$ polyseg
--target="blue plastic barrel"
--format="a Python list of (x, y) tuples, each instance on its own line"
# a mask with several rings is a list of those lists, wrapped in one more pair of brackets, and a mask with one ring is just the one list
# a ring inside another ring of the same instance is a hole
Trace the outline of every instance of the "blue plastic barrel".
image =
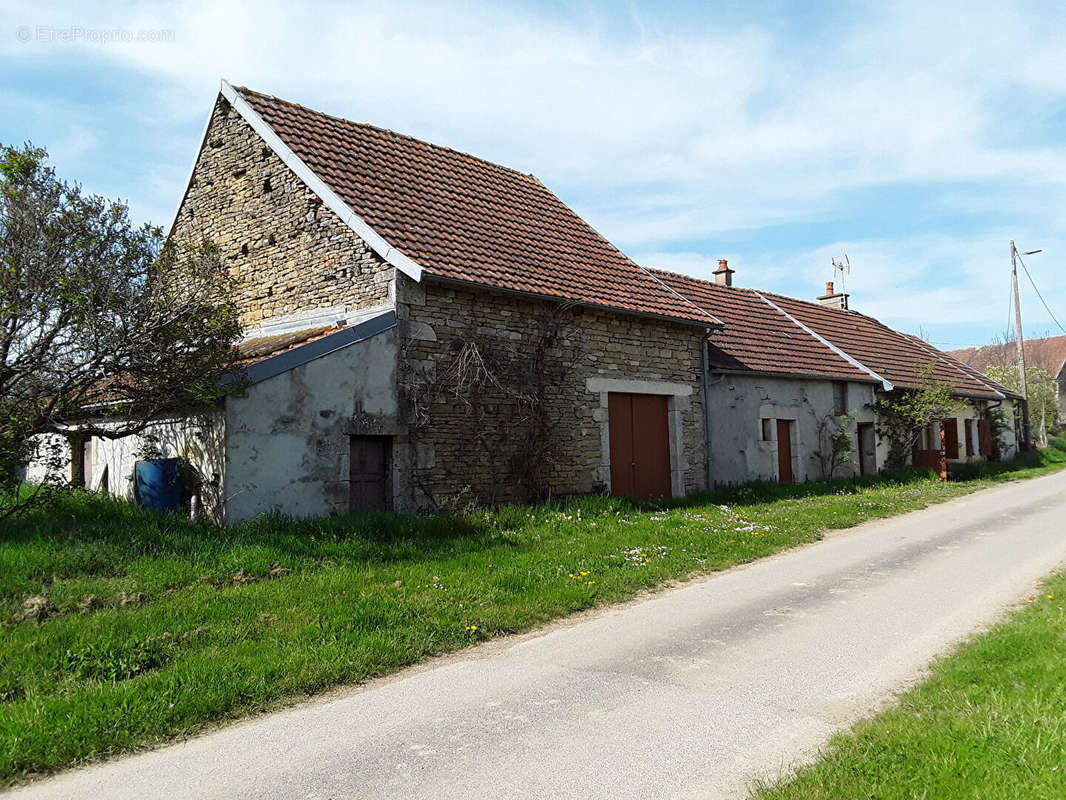
[(138, 503), (143, 507), (164, 511), (176, 510), (180, 506), (182, 491), (178, 466), (180, 461), (175, 458), (137, 461), (135, 471), (136, 478), (135, 495)]

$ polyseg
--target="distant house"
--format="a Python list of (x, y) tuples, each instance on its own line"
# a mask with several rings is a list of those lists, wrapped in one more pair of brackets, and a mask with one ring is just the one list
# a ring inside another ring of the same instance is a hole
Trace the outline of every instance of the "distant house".
[[(1024, 353), (1027, 366), (1038, 366), (1057, 378), (1058, 396), (1059, 422), (1066, 423), (1066, 335), (1026, 340), (1024, 344)], [(1007, 367), (1017, 365), (1016, 342), (1007, 342), (949, 351), (948, 354), (982, 373), (992, 366)]]
[[(1011, 412), (1014, 395), (934, 348), (843, 307), (847, 299), (830, 291), (816, 304), (733, 286), (725, 261), (711, 282), (641, 267), (605, 240), (535, 178), (444, 147), (331, 116), (223, 82), (172, 229), (174, 238), (216, 242), (235, 281), (234, 295), (245, 329), (246, 382), (210, 413), (158, 421), (148, 433), (163, 455), (183, 458), (204, 476), (200, 500), (216, 517), (234, 522), (273, 509), (298, 516), (366, 509), (412, 512), (457, 506), (470, 500), (497, 503), (594, 493), (676, 498), (713, 486), (757, 480), (803, 481), (823, 476), (824, 422), (853, 411), (854, 457), (835, 474), (875, 473), (886, 457), (868, 404), (880, 393), (911, 385), (926, 362), (969, 403), (967, 412), (929, 431), (915, 457), (944, 448), (951, 459), (980, 459), (990, 452), (976, 424), (992, 406)], [(126, 495), (145, 437), (81, 441), (73, 428), (71, 474), (92, 487)]]

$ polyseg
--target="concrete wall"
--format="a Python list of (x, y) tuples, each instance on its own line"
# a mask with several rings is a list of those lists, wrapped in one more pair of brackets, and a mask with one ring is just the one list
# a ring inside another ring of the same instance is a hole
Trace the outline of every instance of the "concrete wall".
[[(1014, 426), (1008, 424), (1008, 427), (1001, 436), (1001, 456), (1003, 460), (1009, 460), (1018, 455), (1019, 451), (1018, 441), (1019, 443), (1018, 433)], [(1009, 423), (1014, 420), (1015, 410), (1015, 403), (1011, 400), (1005, 400), (1000, 408), (1005, 413), (1005, 418)]]
[(67, 437), (56, 434), (46, 434), (33, 437), (33, 451), (21, 478), (28, 483), (36, 484), (61, 482), (66, 484), (71, 478), (71, 461), (70, 446)]
[[(776, 419), (792, 420), (792, 468), (795, 482), (822, 479), (822, 467), (815, 451), (829, 451), (828, 428), (819, 442), (819, 421), (834, 412), (833, 383), (825, 380), (737, 375), (724, 375), (710, 390), (712, 429), (713, 480), (716, 486), (736, 485), (751, 481), (778, 481), (778, 449)], [(859, 474), (859, 459), (856, 440), (857, 423), (874, 421), (874, 414), (867, 406), (875, 400), (873, 384), (848, 383), (848, 410), (855, 413), (855, 420), (849, 427), (853, 442), (851, 461), (844, 464), (835, 472), (835, 477), (849, 477)], [(770, 440), (763, 440), (762, 419), (773, 420)], [(879, 442), (877, 450), (877, 469), (882, 467), (888, 450)]]
[[(395, 328), (369, 339), (356, 343), (247, 388), (242, 394), (228, 397), (226, 403), (226, 461), (225, 474), (226, 522), (232, 523), (276, 509), (295, 516), (319, 516), (348, 511), (349, 436), (363, 434), (396, 435), (404, 430), (399, 420), (396, 376), (400, 336)], [(394, 458), (394, 486), (403, 485), (403, 460)], [(396, 510), (406, 510), (400, 503)]]

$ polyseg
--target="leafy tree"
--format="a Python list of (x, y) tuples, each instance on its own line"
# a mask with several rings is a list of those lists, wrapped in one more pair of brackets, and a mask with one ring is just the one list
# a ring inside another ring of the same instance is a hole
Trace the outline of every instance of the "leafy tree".
[[(47, 152), (29, 145), (22, 148), (0, 146), (0, 470), (0, 515), (15, 507), (21, 467), (39, 446), (43, 434), (67, 434), (74, 424), (81, 434), (116, 438), (140, 431), (162, 413), (202, 409), (217, 400), (220, 378), (233, 370), (240, 328), (235, 310), (227, 300), (230, 283), (212, 245), (182, 246), (167, 241), (159, 227), (132, 225), (126, 204), (82, 192), (80, 186), (60, 180), (47, 164)], [(58, 483), (59, 458), (53, 458), (51, 480)]]
[[(1027, 387), (1029, 415), (1029, 428), (1033, 437), (1043, 446), (1048, 446), (1048, 429), (1055, 424), (1058, 417), (1058, 386), (1055, 376), (1041, 367), (1027, 366), (1025, 372)], [(1010, 366), (990, 366), (985, 370), (988, 377), (1017, 392), (1021, 391), (1020, 373), (1017, 365)]]
[(931, 363), (918, 371), (918, 389), (897, 388), (890, 393), (882, 395), (871, 406), (876, 415), (877, 434), (890, 444), (885, 465), (890, 469), (897, 469), (905, 466), (907, 458), (923, 430), (935, 421), (951, 416), (964, 404), (953, 395), (954, 388), (951, 384), (934, 380)]

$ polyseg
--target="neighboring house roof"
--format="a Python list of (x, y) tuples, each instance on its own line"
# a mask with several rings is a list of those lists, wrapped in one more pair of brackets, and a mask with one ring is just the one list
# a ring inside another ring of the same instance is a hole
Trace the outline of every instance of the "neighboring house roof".
[(870, 316), (758, 290), (719, 286), (712, 282), (656, 270), (656, 275), (724, 321), (725, 328), (711, 335), (711, 363), (717, 369), (880, 382), (887, 388), (919, 388), (921, 371), (931, 364), (933, 378), (951, 384), (959, 396), (997, 400), (1014, 393), (921, 340), (892, 329)]
[(817, 376), (856, 381), (876, 381), (871, 375), (852, 364), (818, 339), (798, 326), (753, 290), (720, 286), (712, 282), (660, 270), (652, 271), (672, 288), (709, 310), (724, 323), (724, 329), (714, 332), (710, 339), (709, 355), (711, 366), (720, 370), (804, 376)]
[[(1017, 364), (1016, 343), (1006, 342), (955, 350), (947, 351), (949, 355), (982, 373), (992, 366), (1013, 366)], [(1053, 337), (1025, 340), (1024, 351), (1027, 366), (1037, 366), (1046, 370), (1054, 376), (1060, 375), (1066, 367), (1066, 335)]]
[(720, 324), (716, 318), (670, 290), (601, 236), (534, 177), (456, 151), (366, 124), (341, 119), (241, 87), (235, 88), (223, 83), (223, 94), (288, 164), (304, 174), (307, 183), (333, 202), (356, 230), (375, 242), (374, 248), (418, 280), (422, 272), (444, 279), (709, 325)]

